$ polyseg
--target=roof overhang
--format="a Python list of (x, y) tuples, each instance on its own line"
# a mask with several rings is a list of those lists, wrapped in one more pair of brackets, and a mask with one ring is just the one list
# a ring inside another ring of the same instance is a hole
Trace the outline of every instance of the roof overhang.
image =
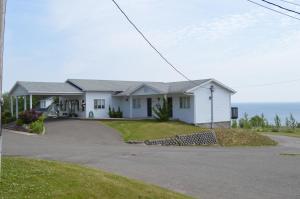
[(218, 81), (214, 79), (209, 79), (209, 80), (205, 82), (190, 89), (185, 92), (186, 93), (192, 93), (199, 88), (203, 87), (208, 84), (213, 83), (214, 83), (223, 88), (227, 90), (233, 94), (237, 93), (236, 92), (235, 90)]

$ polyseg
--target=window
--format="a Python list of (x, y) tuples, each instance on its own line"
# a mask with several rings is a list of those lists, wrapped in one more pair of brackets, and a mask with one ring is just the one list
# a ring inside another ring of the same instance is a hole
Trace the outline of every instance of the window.
[(180, 109), (189, 109), (190, 107), (190, 97), (180, 97)]
[(95, 99), (94, 102), (94, 109), (105, 109), (105, 99)]
[(140, 109), (141, 107), (141, 99), (133, 99), (133, 108), (136, 109)]
[(40, 103), (40, 108), (44, 109), (45, 107), (46, 109), (46, 101), (45, 100), (41, 100)]

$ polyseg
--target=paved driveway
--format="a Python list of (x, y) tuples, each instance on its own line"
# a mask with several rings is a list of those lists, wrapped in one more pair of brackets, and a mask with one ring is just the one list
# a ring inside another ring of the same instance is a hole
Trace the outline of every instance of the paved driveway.
[[(193, 147), (153, 147), (137, 145), (128, 145), (123, 143), (117, 132), (94, 121), (67, 120), (63, 121), (47, 123), (47, 134), (43, 136), (28, 136), (15, 134), (7, 132), (4, 133), (4, 153), (8, 155), (19, 155), (78, 163), (102, 169), (133, 178), (139, 179), (203, 199), (231, 199), (235, 198), (250, 199), (300, 199), (300, 156), (283, 156), (282, 153), (300, 153), (300, 149), (296, 144), (290, 145), (286, 144), (276, 147), (250, 148)], [(299, 141), (295, 138), (288, 138), (294, 143)]]

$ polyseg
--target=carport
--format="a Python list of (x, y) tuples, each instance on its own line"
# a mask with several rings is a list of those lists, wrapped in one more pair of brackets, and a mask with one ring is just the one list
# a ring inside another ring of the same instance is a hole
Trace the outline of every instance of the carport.
[[(38, 96), (47, 98), (50, 97), (58, 97), (62, 98), (67, 99), (71, 102), (72, 100), (69, 99), (74, 99), (78, 100), (78, 98), (82, 98), (84, 97), (83, 92), (82, 92), (78, 89), (67, 83), (42, 82), (30, 82), (18, 81), (13, 87), (9, 93), (10, 97), (10, 106), (12, 116), (16, 116), (17, 119), (18, 117), (19, 107), (19, 99), (22, 98), (24, 99), (24, 111), (28, 110), (27, 100), (29, 97), (29, 107), (30, 111), (33, 107), (32, 103), (33, 104), (32, 100), (33, 96)], [(15, 107), (15, 113), (14, 110), (14, 105)]]

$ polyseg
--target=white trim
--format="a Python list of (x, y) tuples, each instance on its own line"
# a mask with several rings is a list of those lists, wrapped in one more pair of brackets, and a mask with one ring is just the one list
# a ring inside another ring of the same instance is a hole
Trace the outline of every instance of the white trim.
[[(138, 86), (132, 91), (126, 95), (122, 95), (122, 93), (117, 94), (116, 96), (129, 96), (131, 95), (138, 90), (146, 86), (152, 89), (157, 92), (159, 92), (155, 95), (159, 95), (164, 94), (164, 93), (153, 87), (149, 85), (144, 83), (145, 84), (142, 84)], [(125, 91), (127, 90), (123, 91), (123, 92), (127, 92)], [(151, 95), (153, 95), (152, 93)]]
[(234, 94), (237, 92), (233, 89), (214, 79), (213, 78), (199, 85), (192, 88), (185, 92), (187, 93), (191, 93), (199, 88), (204, 86), (205, 85), (209, 84), (210, 83), (214, 83), (220, 86), (221, 87), (226, 88), (224, 89), (228, 90)]
[(32, 108), (32, 95), (30, 95), (30, 111)]

